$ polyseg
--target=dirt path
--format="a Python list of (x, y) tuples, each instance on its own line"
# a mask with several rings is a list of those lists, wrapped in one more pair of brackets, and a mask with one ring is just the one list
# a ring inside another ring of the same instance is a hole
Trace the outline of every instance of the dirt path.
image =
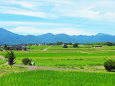
[[(75, 71), (75, 69), (70, 69), (58, 68), (46, 67), (33, 66), (20, 65), (14, 65), (12, 66), (22, 67), (26, 67), (30, 70), (45, 69), (52, 70), (68, 70), (71, 71), (69, 70), (73, 71), (71, 70)], [(5, 60), (6, 59), (2, 56), (0, 56), (1, 59)], [(7, 65), (9, 63), (7, 62), (4, 64), (2, 65)], [(46, 50), (50, 47), (52, 46), (49, 46)]]
[(50, 46), (44, 49), (42, 50), (45, 51), (46, 51), (51, 47), (53, 46)]
[[(6, 59), (2, 56), (0, 56), (1, 59), (5, 60)], [(9, 63), (7, 62), (2, 65), (7, 65)]]
[(102, 71), (92, 70), (83, 70), (71, 69), (59, 68), (49, 67), (45, 67), (35, 66), (31, 66), (19, 65), (15, 65), (13, 66), (20, 67), (25, 67), (29, 69), (30, 70), (41, 70), (39, 69), (48, 70), (54, 70), (67, 71), (75, 71), (88, 72), (100, 72)]
[(28, 70), (35, 70), (40, 69), (53, 70), (64, 70), (75, 71), (75, 69), (69, 69), (59, 68), (47, 67), (34, 66), (30, 66), (22, 65), (15, 65), (13, 66), (22, 67), (26, 67), (30, 69)]
[(5, 60), (6, 59), (2, 56), (0, 56), (1, 59)]
[[(22, 65), (14, 65), (12, 66), (21, 67), (26, 67), (30, 70), (37, 70), (41, 69), (48, 70), (61, 70), (74, 71), (83, 71), (86, 72), (84, 71), (89, 72), (98, 72), (100, 71), (92, 70), (81, 70), (71, 69), (59, 68), (50, 67), (46, 67), (34, 66)], [(1, 59), (5, 60), (6, 59), (2, 56), (0, 56)], [(8, 62), (4, 63), (6, 64), (2, 64), (4, 65), (8, 65)]]

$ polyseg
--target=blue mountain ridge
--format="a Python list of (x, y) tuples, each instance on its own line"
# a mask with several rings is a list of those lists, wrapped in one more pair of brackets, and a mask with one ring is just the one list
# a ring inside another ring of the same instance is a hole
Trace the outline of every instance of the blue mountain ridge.
[(0, 44), (3, 44), (1, 45), (6, 44), (10, 45), (23, 44), (31, 44), (36, 43), (34, 44), (39, 43), (54, 43), (58, 42), (69, 43), (71, 42), (74, 43), (78, 42), (76, 43), (89, 43), (104, 42), (115, 42), (115, 36), (109, 34), (99, 33), (98, 34), (89, 36), (85, 35), (72, 35), (72, 36), (65, 34), (59, 34), (53, 35), (55, 34), (49, 33), (45, 34), (36, 36), (32, 35), (28, 35), (24, 36), (25, 35), (19, 35), (6, 30), (2, 28), (0, 28)]

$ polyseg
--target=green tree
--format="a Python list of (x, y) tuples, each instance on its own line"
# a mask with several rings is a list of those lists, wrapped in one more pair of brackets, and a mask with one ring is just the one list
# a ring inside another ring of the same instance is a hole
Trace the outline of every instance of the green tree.
[(79, 47), (78, 46), (78, 43), (74, 43), (73, 46), (75, 48)]
[(62, 42), (57, 42), (56, 45), (62, 45), (64, 43)]
[(110, 42), (107, 42), (106, 45), (110, 46), (114, 45)]
[(68, 48), (67, 44), (64, 44), (63, 48)]
[(71, 41), (69, 44), (70, 45), (72, 45)]
[(32, 60), (28, 58), (24, 58), (23, 60), (22, 58), (22, 63), (25, 65), (31, 65), (31, 62)]
[(107, 60), (104, 64), (104, 66), (107, 71), (111, 71), (115, 70), (115, 61), (113, 60)]
[(9, 49), (8, 48), (6, 44), (3, 46), (4, 51), (5, 50)]
[(13, 63), (14, 65), (15, 56), (13, 51), (10, 51), (9, 53), (8, 51), (5, 57), (7, 59), (8, 63), (11, 67), (12, 68)]

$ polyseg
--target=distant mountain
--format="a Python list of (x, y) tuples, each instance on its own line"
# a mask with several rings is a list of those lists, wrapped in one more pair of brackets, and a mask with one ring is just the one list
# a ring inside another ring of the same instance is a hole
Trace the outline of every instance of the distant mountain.
[(101, 33), (97, 33), (99, 34), (89, 36), (85, 35), (77, 35), (79, 36), (75, 35), (71, 36), (70, 35), (62, 34), (56, 34), (56, 35), (49, 33), (42, 35), (35, 36), (33, 35), (29, 35), (25, 36), (16, 34), (6, 30), (2, 28), (0, 28), (0, 44), (3, 44), (1, 45), (6, 44), (12, 45), (17, 44), (21, 44), (36, 43), (55, 43), (61, 41), (59, 42), (70, 43), (68, 42), (76, 43), (74, 42), (81, 43), (88, 43), (103, 42), (115, 42), (115, 36), (107, 34)]
[(97, 33), (99, 34), (96, 34), (96, 36), (112, 36), (109, 34), (101, 33)]

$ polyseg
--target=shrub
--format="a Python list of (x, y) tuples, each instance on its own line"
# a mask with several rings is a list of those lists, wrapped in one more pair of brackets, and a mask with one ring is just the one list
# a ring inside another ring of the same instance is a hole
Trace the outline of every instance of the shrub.
[(114, 45), (110, 42), (107, 42), (106, 45), (110, 46)]
[(24, 58), (23, 60), (22, 58), (22, 63), (25, 65), (31, 65), (31, 62), (32, 60), (28, 58)]
[(5, 44), (3, 47), (4, 50), (8, 50), (8, 46)]
[(115, 68), (115, 61), (113, 60), (107, 60), (104, 64), (105, 69), (108, 71), (113, 71)]
[(79, 47), (78, 46), (78, 43), (74, 43), (73, 46), (75, 48)]
[(63, 48), (68, 48), (67, 44), (64, 44)]

